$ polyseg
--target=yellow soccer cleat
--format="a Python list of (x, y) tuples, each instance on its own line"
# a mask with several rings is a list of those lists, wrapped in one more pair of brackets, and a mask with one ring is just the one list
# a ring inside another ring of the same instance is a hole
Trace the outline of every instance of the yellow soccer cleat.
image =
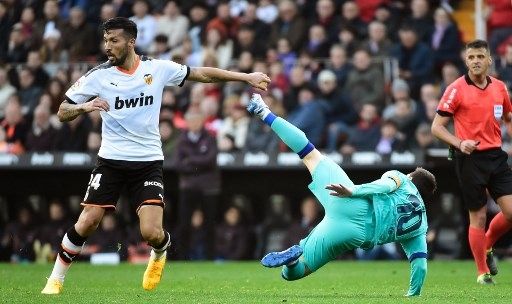
[(166, 253), (158, 259), (150, 258), (147, 268), (144, 274), (143, 279), (142, 285), (145, 290), (153, 290), (159, 284), (165, 264), (166, 260)]
[(58, 294), (62, 293), (63, 289), (63, 283), (60, 281), (56, 279), (49, 278), (47, 281), (47, 283), (43, 290), (40, 292), (43, 294)]

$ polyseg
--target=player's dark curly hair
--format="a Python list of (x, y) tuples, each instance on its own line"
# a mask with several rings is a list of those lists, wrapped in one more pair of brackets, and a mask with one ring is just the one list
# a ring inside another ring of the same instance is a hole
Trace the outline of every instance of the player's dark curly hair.
[(123, 29), (124, 33), (130, 38), (137, 38), (137, 27), (135, 23), (131, 20), (127, 18), (121, 17), (115, 17), (108, 20), (103, 23), (103, 31), (107, 31), (115, 29)]
[(412, 181), (418, 190), (424, 202), (428, 202), (432, 201), (434, 194), (437, 189), (437, 185), (435, 176), (430, 172), (424, 168), (418, 167), (410, 175)]

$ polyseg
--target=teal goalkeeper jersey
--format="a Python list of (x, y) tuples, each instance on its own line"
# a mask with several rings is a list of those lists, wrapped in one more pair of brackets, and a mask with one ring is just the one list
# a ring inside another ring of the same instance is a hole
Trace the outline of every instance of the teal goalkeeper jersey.
[(401, 244), (411, 264), (411, 271), (410, 286), (407, 296), (419, 295), (426, 276), (427, 268), (427, 249), (426, 234), (428, 226), (427, 222), (425, 205), (416, 187), (408, 177), (399, 171), (394, 170), (384, 173), (380, 179), (370, 183), (359, 185), (355, 185), (352, 189), (352, 197), (366, 197), (373, 204), (374, 210), (374, 228), (373, 245), (387, 243), (396, 241)]
[(381, 179), (387, 180), (391, 180), (398, 186), (394, 191), (387, 193), (374, 193), (371, 198), (373, 202), (375, 218), (375, 227), (374, 244), (383, 244), (396, 241), (401, 242), (405, 240), (411, 239), (421, 234), (425, 234), (428, 228), (425, 205), (416, 187), (408, 177), (399, 171), (394, 170), (384, 173)]

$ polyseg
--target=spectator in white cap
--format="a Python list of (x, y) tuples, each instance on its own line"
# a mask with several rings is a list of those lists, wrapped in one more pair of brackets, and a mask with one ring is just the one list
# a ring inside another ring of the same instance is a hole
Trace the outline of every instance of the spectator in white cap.
[(357, 122), (358, 115), (348, 95), (341, 88), (337, 86), (337, 79), (335, 73), (329, 70), (324, 70), (320, 72), (317, 80), (320, 93), (317, 97), (326, 101), (326, 109), (328, 129), (327, 145), (326, 147), (328, 151), (335, 151), (347, 137), (349, 128)]
[(54, 28), (53, 29), (45, 32), (43, 36), (43, 44), (40, 50), (41, 58), (43, 62), (48, 63), (68, 63), (68, 52), (63, 49), (61, 39), (61, 33), (58, 29)]

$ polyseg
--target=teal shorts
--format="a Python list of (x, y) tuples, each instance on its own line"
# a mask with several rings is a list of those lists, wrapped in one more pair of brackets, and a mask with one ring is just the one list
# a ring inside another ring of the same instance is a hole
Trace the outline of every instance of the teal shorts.
[(367, 233), (368, 225), (373, 215), (373, 207), (367, 199), (361, 198), (341, 198), (329, 195), (330, 191), (324, 188), (329, 184), (335, 183), (350, 187), (354, 185), (343, 169), (329, 158), (324, 157), (315, 169), (312, 175), (312, 181), (309, 187), (325, 209), (325, 216), (321, 222), (314, 228), (308, 236), (300, 241), (299, 245), (303, 248), (304, 252), (302, 257), (304, 262), (312, 272), (318, 269), (341, 254), (359, 247), (373, 236)]

